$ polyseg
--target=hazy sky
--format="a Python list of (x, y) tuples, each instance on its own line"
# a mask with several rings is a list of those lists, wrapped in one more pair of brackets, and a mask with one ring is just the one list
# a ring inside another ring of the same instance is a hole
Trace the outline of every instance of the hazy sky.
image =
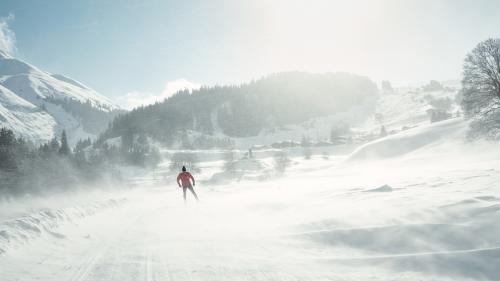
[[(190, 1), (142, 0), (36, 1), (0, 0), (0, 48), (10, 48), (14, 55), (51, 72), (61, 73), (79, 80), (111, 98), (131, 96), (135, 97), (159, 95), (164, 92), (168, 81), (185, 82), (189, 85), (237, 83), (278, 71), (303, 70), (314, 72), (345, 71), (366, 75), (377, 81), (387, 79), (397, 84), (435, 79), (442, 80), (459, 78), (463, 59), (466, 53), (480, 41), (490, 37), (500, 37), (500, 0), (366, 0), (362, 1), (268, 0), (240, 0)], [(15, 46), (10, 43), (15, 34)]]

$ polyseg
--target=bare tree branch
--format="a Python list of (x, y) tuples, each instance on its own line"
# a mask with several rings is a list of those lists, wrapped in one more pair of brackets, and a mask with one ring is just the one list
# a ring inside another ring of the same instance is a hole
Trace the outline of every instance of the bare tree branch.
[(479, 113), (483, 113), (485, 108), (500, 101), (500, 39), (488, 39), (478, 44), (465, 58), (463, 68), (463, 75), (464, 77), (462, 81), (464, 97), (463, 103), (463, 107), (468, 115), (473, 115)]

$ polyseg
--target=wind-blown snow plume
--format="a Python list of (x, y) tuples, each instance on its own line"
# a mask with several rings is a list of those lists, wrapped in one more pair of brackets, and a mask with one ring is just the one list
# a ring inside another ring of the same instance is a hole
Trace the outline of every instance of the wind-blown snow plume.
[(12, 54), (16, 49), (16, 40), (15, 33), (10, 29), (9, 25), (9, 21), (13, 20), (14, 18), (14, 14), (10, 14), (6, 17), (4, 17), (0, 18), (0, 51), (2, 51), (8, 54)]

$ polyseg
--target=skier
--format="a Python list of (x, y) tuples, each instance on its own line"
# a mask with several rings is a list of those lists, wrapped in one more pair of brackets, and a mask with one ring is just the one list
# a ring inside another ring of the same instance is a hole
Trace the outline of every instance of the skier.
[[(184, 202), (186, 202), (186, 189), (189, 189), (196, 199), (198, 202), (199, 200), (193, 188), (194, 185), (195, 187), (195, 180), (191, 173), (187, 172), (185, 166), (182, 167), (182, 172), (178, 174), (177, 180), (178, 186), (183, 188), (183, 194)], [(191, 183), (192, 180), (192, 185)]]

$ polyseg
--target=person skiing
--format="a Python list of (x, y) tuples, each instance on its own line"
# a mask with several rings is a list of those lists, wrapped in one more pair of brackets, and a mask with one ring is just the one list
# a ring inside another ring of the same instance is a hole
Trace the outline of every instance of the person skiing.
[[(178, 174), (177, 180), (178, 186), (183, 188), (183, 196), (185, 203), (186, 201), (186, 190), (189, 189), (196, 199), (198, 202), (199, 200), (193, 188), (194, 185), (195, 187), (195, 180), (191, 173), (187, 172), (185, 166), (182, 167), (182, 172)], [(191, 183), (192, 180), (192, 185)]]

